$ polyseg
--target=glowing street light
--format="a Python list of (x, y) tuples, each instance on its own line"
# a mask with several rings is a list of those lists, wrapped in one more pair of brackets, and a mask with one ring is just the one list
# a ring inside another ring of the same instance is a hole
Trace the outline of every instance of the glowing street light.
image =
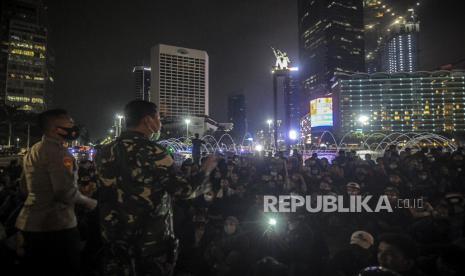
[(124, 116), (120, 114), (116, 114), (116, 118), (118, 119), (118, 124), (116, 128), (116, 136), (119, 136), (121, 134), (122, 130), (122, 121), (124, 118)]
[(255, 150), (260, 152), (261, 151), (263, 150), (263, 146), (259, 144), (258, 143), (255, 147)]
[(186, 124), (186, 138), (190, 137), (189, 136), (189, 125), (191, 122), (191, 120), (189, 119), (185, 119), (184, 121)]
[(273, 122), (273, 120), (271, 119), (269, 119), (266, 121), (268, 125), (268, 130), (270, 134), (271, 132), (271, 125)]
[(273, 119), (269, 119), (265, 122), (267, 122), (269, 128), (270, 128), (273, 121), (271, 120)]
[(290, 130), (289, 133), (289, 139), (292, 140), (297, 140), (298, 136), (298, 135), (297, 131), (293, 130)]
[(271, 226), (275, 226), (277, 224), (277, 220), (274, 218), (269, 218), (268, 220), (268, 224)]

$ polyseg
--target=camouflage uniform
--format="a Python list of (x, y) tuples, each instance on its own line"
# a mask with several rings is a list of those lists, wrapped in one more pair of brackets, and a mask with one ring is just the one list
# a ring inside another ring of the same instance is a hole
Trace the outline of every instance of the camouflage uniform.
[(174, 235), (172, 218), (173, 214), (171, 198), (173, 195), (185, 198), (194, 197), (201, 193), (205, 187), (207, 176), (203, 173), (199, 173), (188, 182), (175, 170), (172, 157), (166, 153), (165, 149), (145, 137), (140, 133), (132, 131), (124, 132), (116, 141), (102, 148), (99, 152), (96, 159), (99, 185), (99, 200), (102, 234), (106, 250), (104, 267), (105, 275), (170, 275), (176, 261), (178, 242)]

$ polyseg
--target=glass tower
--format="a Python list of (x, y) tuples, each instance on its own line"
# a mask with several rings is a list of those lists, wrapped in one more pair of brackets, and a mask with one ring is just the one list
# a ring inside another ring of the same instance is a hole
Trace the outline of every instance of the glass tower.
[(300, 64), (299, 68), (304, 92), (309, 96), (317, 92), (327, 93), (331, 86), (331, 80), (336, 73), (345, 73), (364, 72), (364, 41), (363, 18), (363, 0), (299, 0), (298, 11)]

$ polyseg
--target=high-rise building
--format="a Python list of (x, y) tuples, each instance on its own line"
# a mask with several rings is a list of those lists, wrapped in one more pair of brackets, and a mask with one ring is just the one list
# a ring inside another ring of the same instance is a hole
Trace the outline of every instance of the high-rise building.
[(365, 61), (366, 71), (369, 73), (373, 73), (381, 71), (381, 47), (384, 37), (384, 33), (388, 25), (388, 16), (386, 10), (386, 5), (382, 2), (378, 0), (364, 0), (364, 29), (365, 51)]
[(390, 34), (386, 37), (382, 54), (382, 70), (389, 73), (400, 72), (413, 72), (417, 70), (418, 58), (418, 40), (419, 24), (413, 17), (412, 20), (404, 21), (396, 20), (394, 25), (389, 30)]
[(150, 67), (142, 66), (135, 66), (133, 69), (135, 85), (135, 98), (139, 100), (143, 100), (150, 101), (150, 96), (151, 74), (151, 69)]
[(7, 105), (14, 106), (24, 110), (37, 111), (43, 111), (46, 107), (46, 100), (51, 95), (47, 95), (47, 91), (52, 85), (53, 79), (48, 68), (50, 62), (47, 41), (47, 30), (43, 22), (45, 14), (45, 10), (41, 1), (28, 0), (6, 0), (1, 3), (0, 52), (0, 102)]
[(228, 101), (228, 122), (233, 124), (232, 135), (235, 139), (239, 139), (240, 142), (248, 130), (246, 110), (246, 100), (244, 94), (238, 94), (236, 95), (229, 96)]
[(443, 70), (439, 71), (429, 72), (424, 71), (408, 73), (395, 73), (391, 74), (385, 73), (340, 75), (333, 88), (334, 102), (338, 104), (336, 111), (338, 129), (343, 133), (360, 130), (371, 132), (432, 132), (436, 133), (449, 132), (465, 132), (465, 71), (450, 71)]
[(300, 118), (301, 120), (300, 108), (301, 102), (299, 90), (299, 71), (295, 70), (293, 71), (289, 70), (288, 75), (285, 79), (283, 84), (284, 96), (284, 120), (285, 132), (287, 135), (291, 131), (299, 131), (300, 127)]
[(160, 44), (152, 48), (151, 53), (152, 84), (151, 85), (151, 100), (159, 106), (161, 117), (168, 121), (180, 121), (187, 117), (194, 116), (199, 117), (209, 115), (209, 83), (208, 78), (209, 74), (208, 59), (208, 54), (204, 51)]
[(300, 65), (299, 68), (303, 85), (303, 92), (309, 97), (315, 97), (309, 94), (322, 94), (329, 92), (331, 85), (331, 80), (336, 73), (345, 73), (364, 72), (364, 41), (363, 18), (363, 5), (362, 0), (299, 0), (298, 9)]
[(383, 72), (412, 72), (417, 70), (417, 56), (419, 23), (416, 11), (420, 4), (418, 1), (404, 1), (398, 3), (394, 6), (389, 5), (387, 1), (371, 0), (364, 0), (365, 59), (366, 68), (368, 73)]

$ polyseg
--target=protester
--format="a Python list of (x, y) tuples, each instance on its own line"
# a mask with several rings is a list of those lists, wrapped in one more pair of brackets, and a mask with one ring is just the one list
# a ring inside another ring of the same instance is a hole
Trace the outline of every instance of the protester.
[(350, 241), (350, 245), (343, 249), (337, 252), (333, 257), (331, 261), (331, 268), (334, 272), (333, 271), (334, 275), (348, 276), (352, 276), (357, 274), (360, 270), (374, 263), (373, 261), (371, 248), (374, 244), (374, 240), (373, 236), (369, 233), (364, 231), (357, 231), (352, 234)]
[[(464, 151), (460, 148), (448, 154), (444, 149), (429, 148), (400, 150), (394, 144), (380, 155), (365, 155), (363, 160), (356, 152), (341, 150), (332, 161), (315, 154), (307, 156), (296, 150), (289, 156), (266, 154), (256, 155), (234, 152), (217, 152), (218, 162), (212, 166), (210, 175), (205, 175), (206, 154), (202, 146), (194, 159), (185, 159), (179, 170), (171, 166), (165, 150), (148, 139), (160, 129), (156, 110), (151, 106), (146, 114), (142, 107), (136, 107), (137, 121), (129, 112), (126, 116), (129, 130), (113, 143), (99, 151), (95, 173), (93, 162), (84, 160), (79, 165), (78, 187), (82, 193), (103, 199), (99, 202), (101, 222), (92, 223), (93, 213), (78, 208), (79, 228), (84, 245), (82, 251), (86, 273), (98, 273), (100, 226), (103, 234), (106, 264), (117, 263), (105, 270), (124, 273), (134, 268), (139, 272), (155, 273), (167, 262), (167, 270), (172, 270), (175, 262), (155, 258), (176, 249), (158, 242), (154, 248), (161, 251), (142, 256), (132, 255), (130, 241), (144, 242), (136, 249), (145, 252), (151, 241), (179, 240), (179, 256), (173, 275), (326, 275), (344, 276), (355, 275), (463, 275), (465, 265), (458, 256), (463, 255), (464, 246), (465, 188), (465, 172)], [(364, 199), (386, 197), (394, 212), (307, 213), (303, 207), (290, 214), (276, 214), (264, 213), (264, 195), (312, 196), (312, 204), (316, 196), (340, 196), (345, 200), (358, 196)], [(5, 260), (22, 259), (17, 256), (10, 217), (15, 217), (14, 212), (22, 203), (17, 181), (17, 165), (2, 171), (0, 197), (0, 218), (5, 230)], [(122, 165), (115, 148), (121, 144), (127, 152), (128, 161)], [(142, 189), (132, 192), (125, 182), (137, 185)], [(155, 238), (142, 234), (155, 229)], [(131, 258), (135, 261), (135, 266), (129, 265)], [(123, 256), (121, 261), (113, 255)], [(94, 182), (100, 182), (95, 190)]]

